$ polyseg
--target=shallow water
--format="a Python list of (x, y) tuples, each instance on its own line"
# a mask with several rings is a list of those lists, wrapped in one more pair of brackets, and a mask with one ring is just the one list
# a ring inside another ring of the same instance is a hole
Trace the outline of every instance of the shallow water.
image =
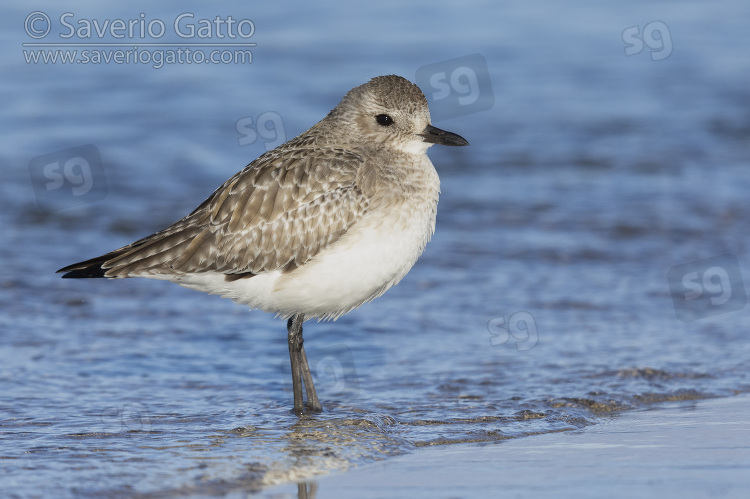
[[(750, 421), (748, 413), (750, 397), (741, 395), (736, 397), (663, 403), (599, 418), (597, 424), (572, 432), (550, 433), (496, 443), (464, 444), (434, 447), (317, 479), (305, 487), (309, 497), (341, 498), (424, 497), (494, 497), (499, 495), (514, 497), (641, 497), (694, 498), (713, 497), (744, 498), (750, 482), (750, 442), (746, 429)], [(287, 484), (266, 489), (259, 497), (276, 499), (300, 496), (301, 484)]]
[[(731, 395), (749, 390), (750, 346), (745, 290), (750, 255), (748, 154), (750, 120), (748, 8), (741, 1), (714, 6), (676, 4), (657, 12), (645, 1), (606, 9), (593, 2), (538, 8), (519, 3), (501, 9), (483, 3), (459, 9), (406, 6), (402, 17), (381, 5), (349, 24), (335, 21), (336, 6), (310, 7), (290, 17), (279, 7), (216, 10), (171, 3), (109, 9), (83, 4), (66, 7), (79, 18), (173, 18), (190, 10), (196, 18), (230, 14), (256, 22), (252, 65), (26, 65), (21, 57), (26, 9), (6, 7), (2, 22), (5, 109), (1, 224), (0, 334), (0, 488), (4, 495), (109, 496), (241, 493), (453, 442), (488, 442), (592, 426), (611, 413), (668, 401)], [(469, 139), (470, 148), (429, 150), (442, 181), (437, 233), (408, 278), (379, 299), (333, 323), (306, 323), (306, 347), (325, 412), (300, 419), (292, 415), (285, 324), (273, 317), (166, 283), (141, 280), (63, 282), (54, 270), (123, 245), (179, 219), (277, 138), (291, 138), (322, 118), (349, 88), (379, 74), (398, 73), (414, 80), (418, 68), (478, 52), (486, 61), (495, 103), (491, 108), (435, 122)], [(39, 178), (29, 177), (34, 157), (93, 143), (103, 161), (89, 197), (40, 190)], [(674, 51), (664, 60), (652, 60), (650, 50), (626, 57), (622, 30), (662, 20)], [(243, 146), (236, 121), (265, 114), (271, 128)], [(684, 281), (697, 285), (703, 298), (686, 300)], [(49, 3), (51, 19), (65, 12)]]

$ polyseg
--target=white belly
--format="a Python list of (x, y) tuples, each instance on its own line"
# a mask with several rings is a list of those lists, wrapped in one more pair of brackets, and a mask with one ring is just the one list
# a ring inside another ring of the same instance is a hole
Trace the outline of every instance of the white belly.
[(423, 206), (402, 206), (388, 213), (370, 212), (337, 241), (300, 267), (290, 272), (273, 271), (227, 283), (222, 273), (203, 273), (181, 276), (173, 281), (190, 288), (229, 298), (239, 303), (287, 318), (301, 312), (308, 318), (335, 319), (356, 307), (379, 296), (402, 279), (420, 256), (434, 229), (437, 198), (425, 202)]

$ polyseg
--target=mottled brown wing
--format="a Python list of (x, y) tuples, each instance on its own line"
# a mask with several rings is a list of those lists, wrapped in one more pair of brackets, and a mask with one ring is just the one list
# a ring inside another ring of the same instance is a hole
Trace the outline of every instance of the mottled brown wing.
[[(72, 273), (71, 277), (121, 277), (167, 273), (175, 274), (214, 271), (230, 275), (292, 269), (303, 264), (340, 237), (367, 209), (368, 201), (356, 184), (356, 173), (363, 160), (353, 152), (337, 149), (313, 149), (302, 147), (270, 151), (259, 158), (226, 182), (192, 213), (164, 230), (103, 256), (61, 269)], [(100, 275), (82, 275), (91, 271), (92, 263)]]

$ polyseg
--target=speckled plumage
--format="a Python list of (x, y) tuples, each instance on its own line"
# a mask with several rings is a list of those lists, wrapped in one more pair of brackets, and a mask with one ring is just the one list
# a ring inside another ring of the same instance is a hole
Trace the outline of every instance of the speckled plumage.
[[(335, 318), (376, 297), (402, 279), (416, 261), (434, 231), (440, 179), (425, 153), (433, 141), (463, 146), (461, 137), (431, 127), (426, 99), (417, 86), (400, 77), (394, 75), (375, 78), (351, 90), (323, 120), (299, 136), (258, 158), (223, 184), (190, 214), (163, 230), (110, 253), (61, 269), (69, 277), (144, 277), (169, 280), (191, 288), (227, 297), (241, 303), (286, 317), (298, 314), (321, 319)], [(387, 114), (393, 123), (382, 126), (375, 117)]]
[(107, 277), (111, 278), (140, 277), (169, 280), (186, 287), (226, 297), (243, 304), (291, 319), (287, 323), (295, 413), (304, 412), (302, 386), (307, 392), (307, 409), (321, 411), (303, 344), (302, 325), (306, 318), (334, 319), (385, 292), (404, 277), (421, 254), (434, 231), (440, 179), (425, 152), (431, 144), (469, 145), (463, 138), (431, 126), (426, 99), (418, 87), (399, 76), (381, 76), (351, 90), (325, 118), (304, 133), (258, 158), (223, 184), (189, 215), (163, 230), (110, 253), (60, 269), (67, 278)]

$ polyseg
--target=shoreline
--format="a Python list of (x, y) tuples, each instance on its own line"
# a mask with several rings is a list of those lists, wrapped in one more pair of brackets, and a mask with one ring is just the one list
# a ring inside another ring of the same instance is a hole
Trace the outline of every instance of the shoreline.
[(349, 497), (370, 498), (393, 497), (485, 497), (498, 495), (520, 497), (631, 497), (638, 496), (681, 497), (744, 497), (750, 487), (750, 394), (741, 394), (733, 397), (677, 402), (621, 413), (599, 424), (569, 432), (544, 434), (489, 444), (463, 444), (422, 448), (413, 453), (305, 482), (294, 483), (268, 488), (260, 494), (264, 497), (298, 497), (307, 488), (307, 497)]

